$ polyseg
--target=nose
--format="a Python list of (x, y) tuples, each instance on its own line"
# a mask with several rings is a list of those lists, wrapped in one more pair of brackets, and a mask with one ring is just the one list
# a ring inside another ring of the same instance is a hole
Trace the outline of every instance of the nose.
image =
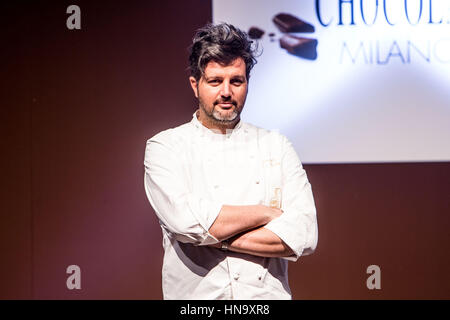
[(223, 81), (221, 90), (220, 95), (221, 93), (222, 98), (227, 98), (231, 97), (232, 94), (231, 89), (230, 82), (228, 81)]

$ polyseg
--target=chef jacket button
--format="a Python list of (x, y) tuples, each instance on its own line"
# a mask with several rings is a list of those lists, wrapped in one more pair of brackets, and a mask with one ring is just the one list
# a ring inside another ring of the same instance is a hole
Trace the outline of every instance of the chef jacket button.
[(261, 182), (257, 181), (256, 180), (256, 184), (259, 184)]
[(258, 280), (262, 280), (262, 276), (260, 275), (258, 275)]
[(237, 280), (239, 279), (239, 275), (237, 272), (234, 276), (234, 279)]

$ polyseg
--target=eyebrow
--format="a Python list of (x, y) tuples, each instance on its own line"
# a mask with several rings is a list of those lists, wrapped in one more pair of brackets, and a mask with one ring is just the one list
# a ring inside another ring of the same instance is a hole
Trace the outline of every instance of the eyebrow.
[[(204, 79), (207, 81), (215, 79), (223, 79), (223, 76), (222, 76), (216, 75), (218, 76), (204, 76)], [(236, 75), (231, 77), (232, 81), (234, 79), (242, 80), (240, 81), (245, 81), (246, 77), (241, 75)]]
[(238, 76), (233, 76), (232, 79), (237, 79), (243, 81), (245, 81), (246, 77), (241, 75), (236, 75)]
[(209, 77), (205, 76), (204, 75), (204, 79), (207, 81), (214, 79), (220, 79), (223, 77), (217, 76), (207, 76)]

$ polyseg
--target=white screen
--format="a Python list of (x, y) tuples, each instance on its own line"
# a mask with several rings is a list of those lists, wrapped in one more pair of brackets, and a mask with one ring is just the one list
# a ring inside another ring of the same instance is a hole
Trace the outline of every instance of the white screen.
[[(252, 26), (257, 27), (265, 32), (261, 39), (256, 40), (263, 51), (251, 73), (248, 98), (241, 117), (244, 121), (269, 129), (277, 129), (291, 140), (303, 163), (403, 162), (416, 161), (450, 161), (450, 1), (446, 0), (378, 0), (355, 1), (323, 0), (213, 0), (213, 23), (228, 22), (247, 32)], [(289, 53), (281, 47), (279, 39), (287, 32), (281, 32), (272, 20), (278, 13), (288, 13), (314, 26), (315, 31), (311, 33), (290, 33), (294, 36), (317, 39), (317, 59), (310, 60)]]

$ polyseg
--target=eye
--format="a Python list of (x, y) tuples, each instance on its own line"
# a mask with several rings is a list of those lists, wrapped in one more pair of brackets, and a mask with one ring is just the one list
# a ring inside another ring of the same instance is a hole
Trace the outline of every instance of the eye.
[(238, 86), (242, 85), (243, 84), (243, 80), (239, 79), (233, 79), (232, 81), (231, 79), (231, 84)]
[(208, 80), (208, 84), (213, 85), (213, 86), (216, 85), (220, 84), (220, 80), (218, 79), (210, 79), (212, 80)]

